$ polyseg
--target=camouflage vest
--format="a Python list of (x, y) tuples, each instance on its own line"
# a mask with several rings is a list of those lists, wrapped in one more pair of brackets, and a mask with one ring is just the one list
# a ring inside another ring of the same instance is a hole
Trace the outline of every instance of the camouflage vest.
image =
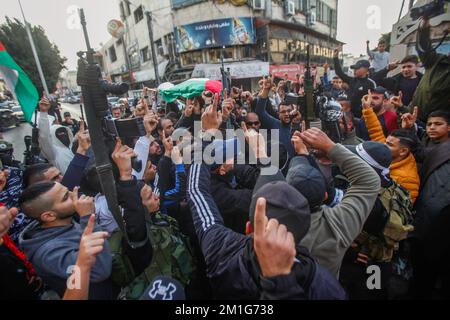
[(189, 284), (195, 269), (195, 265), (191, 247), (188, 238), (180, 232), (177, 221), (171, 217), (159, 213), (152, 213), (153, 218), (146, 214), (147, 233), (153, 248), (153, 256), (150, 264), (140, 275), (136, 275), (129, 259), (123, 252), (122, 246), (123, 240), (123, 236), (121, 231), (116, 231), (111, 237), (109, 242), (113, 256), (112, 279), (114, 283), (122, 288), (119, 299), (136, 300), (140, 298), (153, 279), (159, 275), (167, 276), (177, 280), (184, 286)]
[(388, 214), (388, 219), (381, 234), (375, 235), (370, 234), (364, 231), (357, 237), (356, 242), (362, 246), (361, 251), (368, 255), (371, 259), (377, 262), (390, 262), (395, 251), (399, 250), (399, 242), (407, 238), (408, 234), (414, 230), (412, 224), (414, 219), (414, 215), (410, 198), (409, 191), (394, 181), (389, 188), (383, 188), (379, 195), (379, 198)]

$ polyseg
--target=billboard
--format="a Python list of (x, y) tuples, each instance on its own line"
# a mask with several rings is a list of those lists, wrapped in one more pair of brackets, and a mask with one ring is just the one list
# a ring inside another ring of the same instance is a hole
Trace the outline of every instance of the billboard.
[(175, 28), (175, 34), (177, 49), (179, 53), (207, 48), (213, 48), (225, 46), (252, 44), (256, 43), (256, 35), (252, 17), (233, 17), (235, 18), (230, 18), (206, 21), (185, 25), (179, 26)]

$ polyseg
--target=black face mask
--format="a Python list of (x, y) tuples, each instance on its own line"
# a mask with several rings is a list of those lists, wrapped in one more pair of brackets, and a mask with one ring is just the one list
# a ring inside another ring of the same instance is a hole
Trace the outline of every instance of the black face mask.
[(55, 132), (55, 134), (59, 141), (62, 143), (68, 148), (70, 147), (70, 139), (66, 128), (58, 128)]

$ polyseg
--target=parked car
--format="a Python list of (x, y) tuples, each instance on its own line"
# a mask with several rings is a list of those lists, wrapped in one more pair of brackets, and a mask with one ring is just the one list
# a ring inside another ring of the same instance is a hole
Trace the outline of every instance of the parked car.
[(69, 97), (67, 102), (71, 104), (76, 104), (81, 102), (81, 100), (79, 96), (73, 96)]
[(16, 116), (19, 120), (21, 122), (26, 122), (26, 120), (24, 116), (24, 114), (20, 105), (16, 105), (12, 107), (11, 111), (12, 111), (14, 116)]
[(117, 97), (107, 97), (107, 100), (110, 107), (116, 105), (119, 100), (119, 98)]
[(20, 125), (20, 120), (14, 114), (12, 110), (6, 109), (0, 109), (0, 132), (4, 131), (4, 130), (13, 128)]
[(9, 100), (4, 100), (6, 101), (0, 102), (0, 109), (9, 109), (9, 111), (12, 107), (16, 105), (17, 104), (13, 101)]

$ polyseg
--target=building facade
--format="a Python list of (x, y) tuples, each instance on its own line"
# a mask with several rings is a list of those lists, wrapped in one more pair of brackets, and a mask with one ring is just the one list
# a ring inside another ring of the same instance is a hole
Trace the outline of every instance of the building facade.
[[(126, 26), (126, 33), (123, 39), (110, 39), (100, 50), (104, 74), (115, 81), (119, 80), (133, 82), (136, 89), (141, 83), (151, 84), (155, 79), (155, 68), (152, 60), (156, 60), (157, 67), (161, 82), (167, 81), (177, 83), (193, 77), (203, 77), (211, 79), (221, 79), (220, 67), (223, 60), (225, 69), (229, 69), (234, 85), (255, 86), (259, 78), (270, 73), (294, 79), (296, 74), (303, 72), (306, 59), (306, 47), (310, 45), (311, 64), (321, 64), (332, 61), (333, 49), (343, 45), (336, 39), (338, 0), (158, 0), (137, 0), (129, 1), (119, 0), (118, 4), (121, 12), (121, 19)], [(153, 32), (155, 59), (153, 59), (149, 32), (150, 26)], [(151, 22), (149, 23), (146, 11), (150, 12)]]
[[(411, 10), (409, 10), (406, 15), (401, 18), (393, 27), (391, 37), (391, 60), (401, 60), (408, 55), (417, 54), (416, 49), (416, 42), (417, 32), (420, 20), (415, 21), (410, 17)], [(432, 28), (431, 36), (433, 40), (433, 45), (436, 46), (440, 43), (445, 34), (445, 31), (450, 29), (450, 17), (449, 6), (447, 6), (447, 11), (442, 14), (435, 17), (430, 20), (430, 24)], [(438, 53), (446, 54), (450, 54), (450, 41), (447, 37), (437, 49)], [(412, 8), (420, 7), (432, 1), (430, 0), (417, 0)], [(397, 69), (394, 73), (399, 71)]]

